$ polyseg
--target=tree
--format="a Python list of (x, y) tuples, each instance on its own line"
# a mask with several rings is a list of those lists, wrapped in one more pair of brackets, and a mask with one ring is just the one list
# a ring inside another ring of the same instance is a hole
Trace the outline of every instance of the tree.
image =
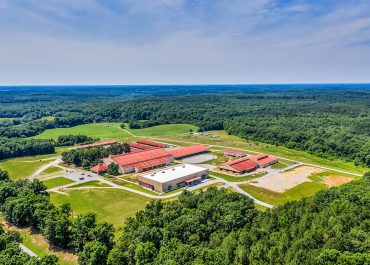
[(116, 176), (119, 175), (119, 167), (116, 163), (112, 162), (108, 167), (107, 173), (110, 175)]
[(78, 258), (78, 263), (81, 265), (101, 265), (106, 264), (108, 252), (107, 247), (102, 243), (97, 241), (93, 241), (85, 244), (82, 251), (79, 253)]
[(3, 170), (0, 168), (0, 181), (8, 181), (9, 179), (9, 175), (7, 171)]
[(96, 225), (96, 215), (92, 213), (87, 213), (89, 214), (82, 215), (78, 215), (76, 219), (72, 224), (72, 230), (71, 228), (72, 236), (72, 243), (76, 250), (77, 251), (81, 251), (86, 243), (87, 243), (93, 240), (94, 236), (93, 232)]
[(143, 265), (153, 262), (156, 257), (158, 253), (158, 251), (155, 247), (155, 245), (151, 242), (144, 242), (146, 243), (140, 242), (136, 247), (135, 251), (135, 255), (136, 265)]

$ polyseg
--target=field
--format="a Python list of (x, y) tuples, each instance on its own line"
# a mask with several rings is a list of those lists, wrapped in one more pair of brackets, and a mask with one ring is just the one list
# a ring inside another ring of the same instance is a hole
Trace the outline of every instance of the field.
[(135, 135), (138, 136), (152, 136), (171, 135), (175, 135), (180, 134), (189, 133), (190, 130), (197, 131), (198, 127), (188, 124), (163, 124), (165, 125), (160, 125), (142, 129), (126, 129)]
[(62, 174), (64, 171), (64, 170), (58, 167), (50, 166), (52, 167), (49, 167), (45, 170), (41, 172), (40, 176), (44, 177), (47, 176)]
[(239, 187), (253, 196), (258, 199), (273, 205), (279, 205), (290, 201), (299, 200), (305, 197), (308, 197), (313, 195), (317, 192), (321, 190), (328, 188), (326, 185), (314, 182), (304, 182), (287, 191), (283, 193), (276, 192), (263, 188), (246, 184), (239, 185)]
[(44, 139), (57, 139), (61, 135), (75, 135), (80, 134), (89, 136), (93, 138), (107, 139), (124, 137), (129, 135), (125, 130), (120, 129), (119, 125), (114, 123), (98, 123), (94, 124), (86, 124), (73, 127), (69, 128), (61, 128), (49, 129), (45, 131), (41, 134), (33, 137), (33, 138)]
[(234, 176), (232, 176), (224, 174), (217, 172), (213, 172), (214, 171), (210, 172), (211, 177), (212, 176), (215, 176), (223, 179), (230, 182), (240, 182), (250, 180), (261, 177), (265, 174), (262, 173), (245, 176), (240, 177)]
[(97, 214), (97, 219), (100, 221), (105, 221), (113, 224), (117, 227), (122, 226), (126, 217), (132, 216), (139, 210), (144, 209), (145, 205), (149, 200), (146, 198), (123, 190), (115, 189), (92, 189), (88, 190), (74, 190), (66, 191), (69, 195), (64, 195), (57, 193), (50, 193), (51, 202), (56, 205), (60, 205), (64, 203), (70, 203), (73, 211), (74, 216), (85, 213), (92, 212)]
[(49, 189), (60, 186), (68, 184), (75, 182), (71, 180), (63, 177), (56, 177), (58, 178), (54, 178), (43, 181), (43, 184)]
[(89, 181), (81, 183), (71, 186), (67, 187), (69, 188), (86, 187), (111, 187), (111, 186), (98, 180), (92, 180), (94, 181)]

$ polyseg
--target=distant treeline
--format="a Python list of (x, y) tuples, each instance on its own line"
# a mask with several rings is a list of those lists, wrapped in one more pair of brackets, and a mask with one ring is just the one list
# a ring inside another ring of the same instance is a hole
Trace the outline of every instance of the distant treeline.
[(32, 156), (37, 155), (50, 154), (55, 153), (55, 146), (71, 146), (77, 144), (82, 144), (91, 143), (98, 140), (84, 135), (66, 135), (64, 136), (59, 136), (57, 141), (50, 139), (34, 139), (4, 138), (0, 138), (0, 160), (24, 156)]
[[(23, 105), (11, 104), (0, 108), (0, 117), (17, 116), (26, 115), (30, 117), (38, 118), (43, 115), (54, 116), (54, 120), (36, 120), (28, 121), (15, 125), (0, 126), (0, 137), (25, 137), (39, 134), (46, 129), (60, 127), (69, 127), (81, 124), (95, 122), (128, 122), (131, 128), (144, 128), (160, 124), (173, 123), (189, 123), (199, 127), (200, 131), (224, 129), (229, 133), (237, 135), (243, 138), (306, 151), (315, 155), (331, 159), (338, 158), (354, 162), (359, 165), (370, 166), (370, 91), (364, 88), (360, 89), (346, 90), (344, 86), (338, 85), (338, 89), (323, 87), (312, 89), (308, 86), (301, 88), (291, 88), (295, 86), (275, 86), (261, 90), (256, 88), (244, 91), (237, 86), (228, 89), (224, 88), (213, 95), (210, 88), (206, 87), (204, 93), (209, 93), (200, 95), (200, 88), (196, 90), (197, 95), (154, 96), (154, 89), (147, 98), (129, 99), (105, 98), (104, 105), (91, 97), (84, 99), (83, 104), (74, 104), (72, 98), (58, 104), (42, 104), (32, 103), (32, 109)], [(180, 91), (184, 94), (191, 94), (191, 89), (186, 93), (186, 88)], [(43, 98), (47, 99), (47, 94), (43, 94)]]

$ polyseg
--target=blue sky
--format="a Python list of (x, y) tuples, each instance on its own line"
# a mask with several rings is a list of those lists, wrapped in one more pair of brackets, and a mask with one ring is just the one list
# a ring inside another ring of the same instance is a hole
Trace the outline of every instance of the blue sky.
[(214, 83), (312, 83), (341, 82), (370, 82), (370, 0), (194, 0), (0, 0), (0, 85), (53, 84), (191, 84)]

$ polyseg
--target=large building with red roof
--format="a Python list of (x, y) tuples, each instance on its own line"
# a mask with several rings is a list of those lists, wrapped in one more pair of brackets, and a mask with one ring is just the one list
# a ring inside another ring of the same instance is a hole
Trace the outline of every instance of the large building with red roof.
[(224, 149), (222, 152), (227, 155), (235, 157), (244, 157), (248, 155), (243, 151), (234, 149), (233, 149)]
[(260, 154), (258, 155), (254, 155), (249, 157), (249, 159), (253, 161), (258, 164), (259, 167), (265, 167), (269, 166), (278, 162), (278, 159), (274, 156), (267, 154)]
[(209, 149), (206, 145), (201, 144), (190, 146), (178, 148), (176, 149), (168, 150), (168, 154), (169, 152), (175, 159), (179, 159), (194, 155), (203, 153), (209, 151)]
[(250, 159), (246, 157), (244, 157), (242, 158), (237, 159), (221, 164), (219, 167), (219, 168), (241, 174), (244, 173), (253, 171), (257, 169), (258, 168), (258, 164)]
[(163, 143), (152, 141), (147, 140), (143, 139), (138, 140), (136, 142), (140, 144), (154, 147), (159, 148), (164, 148), (168, 147), (168, 145)]
[(121, 173), (143, 172), (144, 171), (153, 169), (165, 166), (170, 164), (174, 160), (172, 155), (165, 150), (158, 148), (154, 149), (146, 150), (143, 151), (132, 153), (113, 156), (109, 159), (113, 162), (119, 165)]
[(117, 141), (103, 141), (101, 142), (97, 142), (97, 143), (82, 145), (78, 147), (81, 149), (83, 149), (95, 147), (99, 147), (104, 146), (102, 147), (107, 147), (115, 143), (117, 143)]
[(135, 142), (130, 142), (128, 143), (131, 148), (133, 148), (141, 150), (148, 150), (153, 149), (158, 147), (155, 147), (147, 145), (142, 144)]

